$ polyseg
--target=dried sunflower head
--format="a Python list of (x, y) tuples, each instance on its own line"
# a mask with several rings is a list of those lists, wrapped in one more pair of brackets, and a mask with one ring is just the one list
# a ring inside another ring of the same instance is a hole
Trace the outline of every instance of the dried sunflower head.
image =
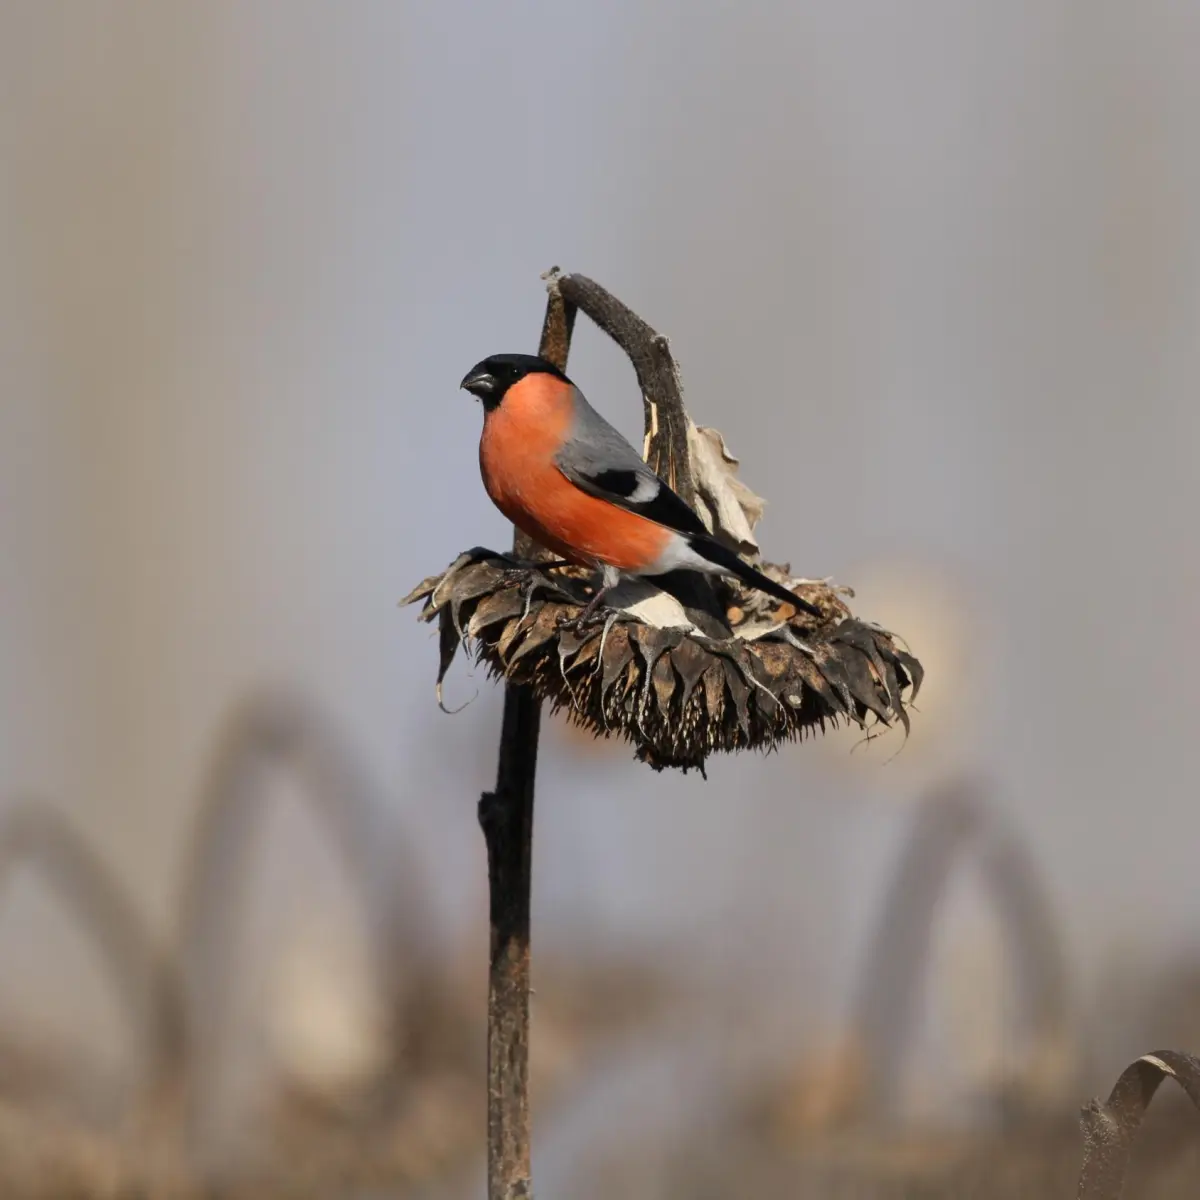
[(581, 613), (591, 581), (584, 570), (561, 571), (478, 548), (460, 555), (445, 571), (422, 582), (401, 603), (425, 602), (420, 619), (440, 622), (439, 687), (463, 640), (494, 675), (531, 687), (540, 698), (598, 736), (622, 735), (634, 745), (638, 758), (656, 767), (702, 768), (709, 753), (753, 748), (768, 749), (830, 723), (898, 722), (908, 731), (905, 689), (910, 703), (921, 682), (922, 667), (888, 632), (853, 617), (841, 597), (847, 593), (822, 581), (793, 581), (786, 566), (759, 565), (820, 609), (820, 618), (797, 613), (732, 581), (718, 584), (726, 621), (683, 604), (675, 596), (641, 581), (628, 581), (610, 595), (603, 621), (581, 631), (560, 627)]

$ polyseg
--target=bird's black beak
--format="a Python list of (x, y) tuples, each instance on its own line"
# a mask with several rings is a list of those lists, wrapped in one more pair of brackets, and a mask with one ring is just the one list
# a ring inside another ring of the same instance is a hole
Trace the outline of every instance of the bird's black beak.
[(461, 381), (460, 388), (468, 391), (483, 401), (493, 394), (497, 387), (497, 380), (487, 369), (473, 368)]

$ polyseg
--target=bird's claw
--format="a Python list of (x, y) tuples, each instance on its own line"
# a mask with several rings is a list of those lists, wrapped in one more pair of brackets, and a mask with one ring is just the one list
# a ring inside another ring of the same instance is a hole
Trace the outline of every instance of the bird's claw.
[(528, 570), (516, 567), (504, 567), (499, 574), (504, 586), (516, 586), (521, 589), (522, 594), (534, 583), (531, 574)]
[(544, 579), (538, 577), (527, 568), (518, 567), (503, 568), (502, 578), (506, 584), (515, 585), (523, 605), (522, 620), (528, 616), (535, 594), (541, 589), (551, 585)]
[(603, 624), (606, 619), (605, 613), (600, 608), (589, 612), (583, 612), (573, 617), (560, 615), (557, 622), (557, 627), (560, 632), (569, 632), (580, 635), (590, 628)]

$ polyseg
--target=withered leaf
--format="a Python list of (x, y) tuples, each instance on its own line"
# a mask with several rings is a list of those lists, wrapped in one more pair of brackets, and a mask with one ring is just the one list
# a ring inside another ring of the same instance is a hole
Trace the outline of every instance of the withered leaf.
[(495, 648), (506, 675), (510, 665), (510, 652), (518, 641), (522, 638), (531, 626), (528, 618), (523, 617), (511, 621), (501, 633)]
[(719, 724), (723, 718), (725, 706), (725, 670), (719, 659), (712, 659), (703, 677), (703, 686), (706, 709), (710, 722)]
[(827, 640), (834, 642), (840, 642), (854, 647), (869, 658), (879, 653), (882, 639), (886, 641), (887, 635), (851, 617), (841, 621)]
[(665, 648), (665, 631), (633, 623), (625, 623), (624, 627), (627, 632), (630, 643), (644, 664), (647, 674)]
[(444, 572), (427, 577), (398, 602), (398, 606), (403, 607), (425, 598), (431, 594), (438, 583), (444, 577)]
[(769, 676), (762, 659), (753, 652), (747, 651), (744, 657), (745, 661), (738, 661), (746, 678), (752, 679), (753, 699), (760, 712), (768, 719), (774, 719), (778, 710), (778, 702), (770, 687)]
[(560, 610), (553, 606), (546, 605), (541, 608), (532, 622), (519, 647), (509, 660), (510, 670), (528, 654), (544, 645), (557, 631), (557, 618)]
[(728, 449), (720, 432), (713, 428), (695, 426), (689, 419), (687, 438), (696, 490), (703, 509), (710, 518), (709, 526), (719, 540), (745, 554), (756, 554), (758, 550), (754, 529), (764, 512), (764, 501), (737, 477), (738, 460)]
[(876, 682), (868, 666), (867, 657), (858, 649), (845, 643), (829, 643), (829, 658), (838, 661), (838, 684), (849, 691), (850, 695), (886, 723), (890, 717), (889, 709), (881, 698), (881, 684)]
[(484, 551), (477, 547), (459, 555), (443, 574), (430, 593), (428, 604), (439, 610), (447, 601), (452, 593), (454, 584), (460, 571), (486, 557), (491, 557), (490, 552)]
[[(811, 658), (803, 654), (798, 654), (795, 661), (794, 670), (820, 697), (825, 704), (833, 713), (851, 715), (853, 710), (845, 701), (840, 691), (832, 684), (816, 658)], [(830, 665), (830, 674), (836, 675), (835, 665)]]
[(751, 653), (759, 668), (759, 677), (774, 689), (789, 673), (794, 655), (794, 649), (786, 643), (764, 642), (757, 643)]
[(573, 657), (592, 637), (592, 633), (586, 630), (581, 632), (571, 628), (562, 628), (559, 633), (559, 653), (560, 663), (565, 664), (567, 660)]
[(582, 670), (595, 662), (601, 650), (601, 639), (599, 635), (592, 635), (584, 643), (576, 654), (573, 662), (568, 666), (567, 670)]
[(629, 624), (629, 636), (644, 664), (644, 695), (648, 693), (651, 687), (655, 668), (660, 660), (679, 640), (678, 635), (669, 630)]
[(676, 675), (669, 655), (663, 654), (658, 657), (652, 671), (652, 679), (659, 715), (665, 722), (669, 717), (671, 700), (676, 690)]
[(601, 699), (607, 696), (613, 684), (622, 677), (634, 655), (627, 628), (623, 625), (617, 625), (612, 629), (604, 646), (602, 654)]
[(910, 654), (893, 646), (891, 653), (892, 657), (903, 667), (911, 682), (912, 690), (909, 701), (910, 705), (915, 699), (920, 689), (924, 676), (924, 669), (919, 661)]
[(510, 588), (485, 597), (480, 600), (467, 625), (467, 635), (473, 637), (478, 636), (483, 630), (501, 621), (507, 621), (518, 615), (523, 610), (523, 601), (517, 589)]
[[(876, 675), (879, 690), (884, 694), (889, 709), (899, 710), (898, 705), (893, 703), (894, 697), (898, 700), (898, 692), (893, 692), (892, 686), (889, 682), (889, 670), (882, 658), (877, 635), (874, 631), (856, 621), (846, 620), (839, 627), (834, 640), (842, 641), (852, 645), (866, 656)], [(895, 679), (894, 670), (890, 672), (893, 683)]]
[(439, 668), (437, 676), (436, 690), (439, 706), (441, 702), (441, 689), (446, 674), (456, 655), (460, 642), (460, 636), (451, 615), (447, 610), (443, 610), (439, 621)]
[(503, 581), (504, 573), (489, 562), (475, 562), (465, 566), (457, 572), (449, 588), (451, 594), (456, 602), (460, 603), (494, 591), (498, 583)]
[(743, 738), (749, 736), (749, 714), (748, 705), (751, 685), (746, 682), (743, 672), (732, 658), (721, 656), (719, 660), (724, 671), (726, 685), (734, 706), (738, 728)]
[[(751, 642), (724, 627), (705, 633), (609, 608), (603, 626), (580, 630), (559, 623), (578, 614), (585, 600), (571, 592), (577, 580), (551, 578), (543, 567), (477, 548), (460, 556), (445, 574), (424, 581), (410, 596), (426, 599), (421, 618), (439, 620), (439, 703), (442, 681), (464, 636), (491, 672), (530, 686), (538, 696), (600, 736), (616, 731), (635, 743), (639, 757), (655, 766), (702, 767), (708, 753), (754, 747), (768, 749), (843, 716), (862, 724), (870, 712), (884, 722), (897, 717), (908, 727), (903, 691), (921, 678), (920, 663), (896, 646), (893, 636), (854, 619), (825, 585), (809, 585), (827, 617), (802, 626), (753, 627), (758, 636)], [(739, 596), (738, 605), (748, 614), (755, 608)], [(764, 563), (769, 573), (783, 571)]]
[(697, 684), (711, 663), (711, 656), (694, 641), (690, 639), (685, 639), (671, 651), (672, 662), (682, 681), (681, 708), (686, 706)]
[[(565, 683), (567, 673), (575, 664), (573, 660), (586, 643), (586, 636), (571, 629), (562, 628), (558, 632), (558, 662), (560, 675)], [(556, 610), (556, 625), (557, 623), (557, 613), (562, 610)]]
[(898, 679), (894, 661), (889, 659), (884, 661), (885, 683), (888, 701), (891, 711), (900, 722), (906, 734), (910, 732), (910, 719), (906, 708), (902, 701), (902, 690)]

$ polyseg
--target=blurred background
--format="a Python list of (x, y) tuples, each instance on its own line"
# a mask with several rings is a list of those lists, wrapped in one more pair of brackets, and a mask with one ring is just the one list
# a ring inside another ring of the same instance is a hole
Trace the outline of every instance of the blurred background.
[[(721, 429), (769, 511), (759, 533), (767, 558), (856, 587), (855, 611), (903, 634), (929, 672), (909, 739), (841, 733), (775, 755), (711, 761), (707, 779), (649, 772), (620, 744), (590, 744), (553, 719), (543, 736), (535, 846), (535, 1177), (544, 1195), (748, 1195), (739, 1162), (772, 1174), (771, 1194), (801, 1194), (814, 1172), (919, 1173), (1062, 1127), (1063, 1179), (1078, 1167), (1077, 1106), (1144, 1050), (1200, 1045), (1200, 806), (1196, 805), (1200, 452), (1200, 9), (1169, 1), (680, 4), (2, 3), (0, 10), (0, 1175), (15, 1196), (75, 1173), (100, 1195), (146, 1176), (153, 1196), (194, 1186), (312, 1186), (315, 1195), (480, 1195), (486, 872), (474, 806), (494, 778), (501, 692), (460, 660), (447, 680), (448, 717), (434, 705), (435, 642), (396, 599), (472, 544), (504, 548), (511, 534), (477, 480), (478, 409), (456, 382), (484, 354), (536, 347), (548, 266), (591, 274), (672, 339), (694, 419)], [(632, 372), (616, 348), (581, 321), (570, 371), (599, 409), (636, 439), (642, 412)]]

